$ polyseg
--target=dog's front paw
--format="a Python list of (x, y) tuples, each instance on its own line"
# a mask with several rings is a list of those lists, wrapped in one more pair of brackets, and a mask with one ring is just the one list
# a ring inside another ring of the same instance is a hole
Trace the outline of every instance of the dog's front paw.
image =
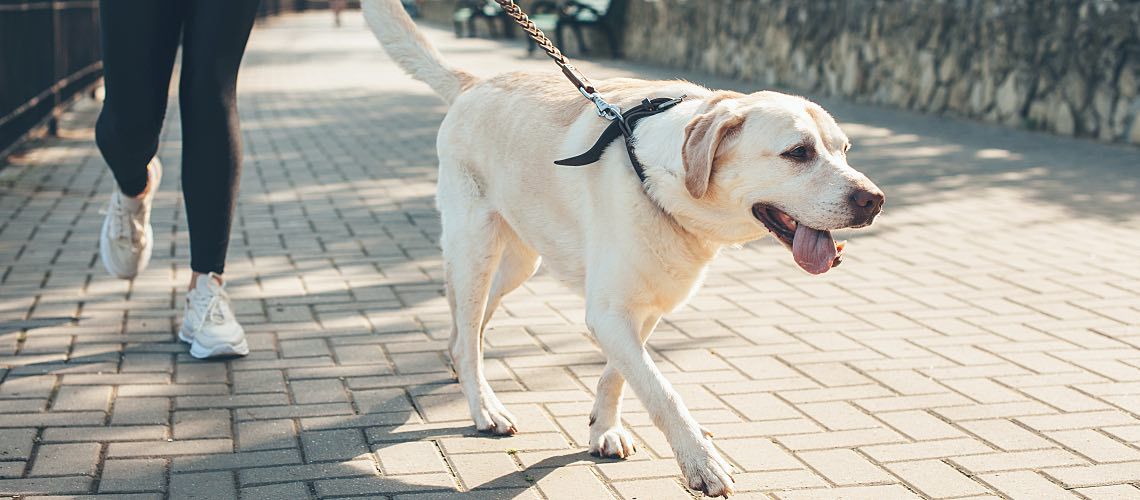
[(607, 429), (596, 429), (592, 425), (589, 449), (590, 454), (604, 458), (615, 458), (624, 459), (637, 452), (632, 434), (619, 424)]
[(720, 455), (709, 440), (705, 439), (691, 451), (678, 452), (678, 461), (689, 488), (694, 491), (699, 491), (711, 497), (727, 497), (734, 492), (734, 481), (731, 476), (732, 468)]
[(475, 413), (474, 418), (477, 430), (481, 432), (499, 435), (512, 435), (517, 433), (516, 418), (501, 404), (496, 400), (493, 402), (489, 402), (481, 407), (479, 411)]

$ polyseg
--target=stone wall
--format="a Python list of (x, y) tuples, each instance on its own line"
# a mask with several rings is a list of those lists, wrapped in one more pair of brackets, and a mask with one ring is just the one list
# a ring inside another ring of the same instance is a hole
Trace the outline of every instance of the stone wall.
[(629, 59), (706, 72), (815, 94), (844, 96), (860, 101), (970, 117), (996, 123), (1102, 140), (1140, 144), (1140, 2), (1121, 0), (630, 0), (625, 31), (624, 52)]

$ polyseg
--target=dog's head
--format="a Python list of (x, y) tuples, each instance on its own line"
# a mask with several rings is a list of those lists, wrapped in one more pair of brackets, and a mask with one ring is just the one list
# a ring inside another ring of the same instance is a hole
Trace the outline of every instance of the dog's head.
[(689, 122), (685, 129), (682, 156), (685, 187), (703, 217), (717, 217), (717, 221), (706, 221), (705, 227), (724, 229), (729, 238), (756, 239), (766, 230), (792, 251), (795, 261), (810, 274), (821, 274), (837, 264), (841, 253), (830, 234), (831, 230), (866, 226), (872, 223), (881, 210), (885, 198), (883, 192), (864, 175), (848, 165), (846, 155), (851, 143), (831, 116), (820, 106), (803, 98), (772, 92), (759, 93), (719, 100)]

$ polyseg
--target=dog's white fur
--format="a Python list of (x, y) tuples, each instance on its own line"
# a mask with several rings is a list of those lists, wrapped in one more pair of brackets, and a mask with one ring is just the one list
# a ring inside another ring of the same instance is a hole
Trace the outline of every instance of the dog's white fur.
[[(801, 223), (822, 230), (869, 224), (849, 206), (853, 189), (879, 190), (864, 176), (846, 164), (847, 139), (824, 109), (805, 99), (772, 92), (747, 95), (708, 89), (682, 81), (649, 82), (630, 79), (610, 79), (597, 85), (608, 101), (627, 108), (647, 97), (689, 96), (670, 111), (642, 120), (635, 130), (637, 152), (648, 174), (646, 189), (639, 182), (620, 143), (607, 149), (600, 163), (580, 168), (556, 167), (552, 161), (585, 152), (608, 123), (553, 69), (548, 73), (511, 73), (481, 80), (446, 65), (404, 12), (398, 0), (364, 0), (365, 19), (392, 58), (411, 75), (428, 83), (451, 105), (437, 135), (440, 165), (437, 201), (441, 214), (446, 286), (454, 321), (449, 351), (477, 429), (504, 434), (516, 431), (516, 420), (495, 395), (484, 376), (482, 342), (484, 328), (503, 296), (531, 277), (542, 260), (560, 278), (584, 295), (587, 305), (586, 322), (609, 360), (600, 379), (590, 425), (590, 452), (624, 458), (635, 451), (632, 437), (620, 421), (620, 401), (627, 380), (671, 445), (689, 486), (715, 497), (733, 492), (730, 469), (643, 347), (662, 315), (682, 305), (699, 286), (707, 265), (722, 247), (754, 240), (768, 233), (751, 211), (756, 202), (778, 207)], [(816, 155), (809, 162), (792, 162), (780, 154), (799, 144), (810, 144)]]

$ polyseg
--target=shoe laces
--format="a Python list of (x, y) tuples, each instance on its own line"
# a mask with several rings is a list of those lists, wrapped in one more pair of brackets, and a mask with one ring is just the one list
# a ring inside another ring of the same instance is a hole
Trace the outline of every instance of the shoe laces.
[(132, 210), (125, 205), (122, 193), (114, 193), (109, 209), (111, 217), (110, 234), (112, 239), (129, 241), (133, 244), (140, 244), (145, 235), (144, 227), (146, 222), (137, 213), (143, 209)]
[(193, 307), (202, 312), (199, 323), (199, 329), (208, 322), (218, 325), (228, 322), (233, 315), (229, 303), (229, 297), (223, 286), (216, 283), (211, 274), (206, 291), (190, 294)]

